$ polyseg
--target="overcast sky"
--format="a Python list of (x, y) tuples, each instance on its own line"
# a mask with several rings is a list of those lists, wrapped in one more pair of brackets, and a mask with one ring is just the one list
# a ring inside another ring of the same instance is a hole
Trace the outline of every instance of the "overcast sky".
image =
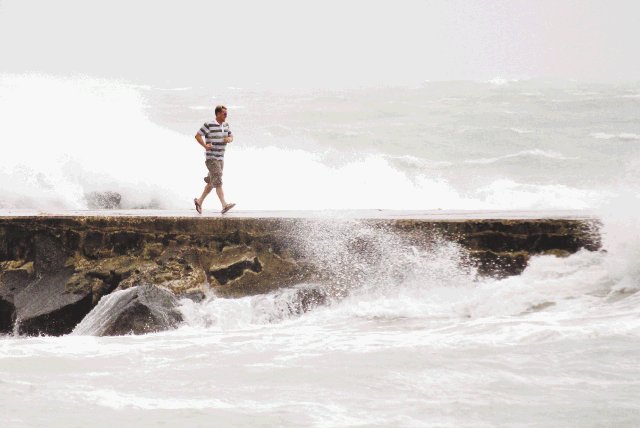
[(89, 0), (0, 0), (0, 72), (18, 73), (41, 72), (59, 75), (85, 74), (97, 77), (122, 79), (140, 84), (190, 86), (215, 82), (246, 87), (296, 86), (309, 87), (410, 84), (428, 80), (437, 80), (547, 77), (596, 81), (640, 80), (640, 0), (525, 0), (317, 1), (286, 0), (252, 1), (183, 0), (179, 1)]

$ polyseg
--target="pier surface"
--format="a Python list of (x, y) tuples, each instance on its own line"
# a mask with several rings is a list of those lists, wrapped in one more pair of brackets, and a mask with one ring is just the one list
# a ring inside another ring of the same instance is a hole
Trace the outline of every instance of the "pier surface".
[(250, 211), (235, 209), (224, 215), (214, 210), (205, 210), (202, 215), (196, 213), (194, 209), (186, 210), (153, 210), (141, 209), (139, 210), (0, 210), (0, 218), (13, 217), (107, 217), (174, 217), (197, 218), (214, 218), (218, 217), (235, 218), (327, 218), (354, 219), (391, 219), (444, 220), (452, 221), (459, 220), (514, 219), (594, 219), (595, 215), (589, 211), (575, 210), (391, 210), (381, 209), (347, 210), (254, 210)]

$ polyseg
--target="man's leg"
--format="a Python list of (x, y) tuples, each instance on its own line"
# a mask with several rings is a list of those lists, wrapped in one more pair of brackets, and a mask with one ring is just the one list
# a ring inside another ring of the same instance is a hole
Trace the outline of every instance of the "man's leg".
[(207, 196), (211, 191), (213, 188), (214, 187), (210, 184), (207, 184), (204, 189), (202, 194), (200, 198), (198, 198), (198, 202), (201, 206)]
[(224, 192), (221, 184), (220, 186), (216, 187), (216, 193), (219, 199), (223, 209), (224, 208), (228, 205), (227, 204), (225, 200)]

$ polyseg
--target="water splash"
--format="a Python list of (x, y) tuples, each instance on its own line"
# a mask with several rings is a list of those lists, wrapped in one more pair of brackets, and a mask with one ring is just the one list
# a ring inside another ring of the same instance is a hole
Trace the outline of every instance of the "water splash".
[(468, 286), (476, 280), (477, 272), (467, 252), (459, 245), (437, 235), (427, 234), (403, 233), (383, 223), (373, 224), (365, 221), (338, 219), (317, 219), (312, 221), (297, 223), (288, 233), (290, 237), (290, 250), (297, 253), (297, 258), (312, 266), (315, 273), (313, 282), (304, 283), (268, 294), (238, 299), (222, 299), (211, 295), (201, 303), (183, 300), (182, 309), (187, 324), (193, 327), (211, 329), (250, 328), (260, 325), (294, 319), (321, 308), (326, 310), (347, 301), (354, 302), (373, 301), (408, 291), (407, 284), (420, 284), (418, 291), (423, 294), (435, 287), (447, 289)]

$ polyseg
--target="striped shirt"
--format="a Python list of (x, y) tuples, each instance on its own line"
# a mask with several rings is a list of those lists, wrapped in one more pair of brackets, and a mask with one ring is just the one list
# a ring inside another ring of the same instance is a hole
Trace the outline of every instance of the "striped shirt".
[(223, 141), (224, 137), (232, 136), (232, 133), (227, 122), (220, 124), (214, 119), (214, 120), (206, 122), (202, 126), (197, 133), (205, 138), (205, 144), (212, 144), (213, 146), (212, 150), (206, 150), (206, 159), (223, 160), (226, 145)]

